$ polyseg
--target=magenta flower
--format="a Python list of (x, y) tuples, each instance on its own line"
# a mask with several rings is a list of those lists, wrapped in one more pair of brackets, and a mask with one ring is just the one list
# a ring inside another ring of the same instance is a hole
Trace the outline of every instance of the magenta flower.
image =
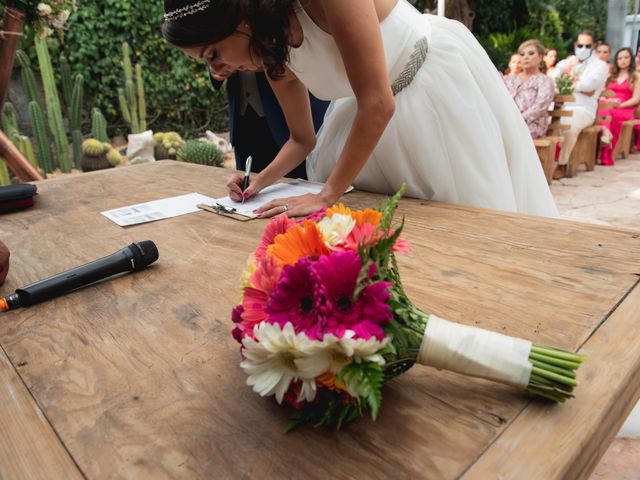
[(273, 324), (278, 323), (282, 328), (287, 323), (291, 322), (296, 333), (304, 332), (311, 339), (323, 339), (327, 311), (325, 287), (319, 282), (318, 277), (313, 268), (314, 262), (307, 258), (302, 258), (294, 265), (286, 265), (283, 269), (279, 280), (269, 300), (265, 310), (268, 316), (268, 321)]
[(242, 305), (237, 305), (232, 311), (232, 320), (235, 326), (232, 332), (233, 337), (238, 343), (242, 343), (243, 330), (241, 324), (243, 320), (242, 315), (244, 308)]
[[(320, 282), (326, 289), (326, 303), (331, 312), (327, 320), (324, 333), (331, 333), (342, 339), (347, 329), (355, 332), (354, 338), (368, 339), (374, 337), (379, 340), (386, 338), (382, 326), (389, 323), (393, 315), (388, 305), (390, 282), (378, 282), (367, 285), (360, 293), (358, 297), (354, 299), (354, 295), (362, 265), (358, 254), (351, 251), (345, 252), (335, 252), (331, 255), (322, 257), (314, 264), (314, 269), (317, 273)], [(368, 274), (369, 279), (375, 272), (375, 268), (370, 268)]]

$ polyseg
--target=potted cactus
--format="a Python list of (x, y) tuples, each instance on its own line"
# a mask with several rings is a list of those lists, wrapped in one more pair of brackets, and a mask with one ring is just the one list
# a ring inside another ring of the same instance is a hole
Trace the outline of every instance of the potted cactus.
[(219, 166), (223, 165), (224, 155), (220, 149), (215, 145), (206, 141), (194, 140), (189, 140), (181, 146), (177, 153), (177, 160), (185, 162), (201, 164), (202, 165)]
[(156, 160), (165, 159), (176, 159), (177, 153), (181, 146), (185, 143), (181, 136), (176, 132), (160, 132), (153, 135), (154, 144), (154, 156)]
[(87, 139), (82, 144), (82, 149), (83, 155), (81, 163), (84, 172), (99, 170), (113, 167), (122, 162), (122, 158), (118, 151), (112, 148), (111, 144), (94, 139)]

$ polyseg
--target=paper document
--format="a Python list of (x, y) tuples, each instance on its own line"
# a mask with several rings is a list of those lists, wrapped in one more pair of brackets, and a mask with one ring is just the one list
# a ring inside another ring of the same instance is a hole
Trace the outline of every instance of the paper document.
[(257, 215), (252, 211), (268, 203), (273, 200), (312, 193), (317, 195), (322, 189), (324, 184), (305, 181), (303, 180), (293, 180), (289, 182), (272, 185), (264, 189), (254, 196), (248, 199), (243, 203), (231, 200), (228, 196), (215, 199), (213, 203), (209, 202), (204, 202), (214, 207), (219, 206), (224, 207), (230, 213), (241, 215), (254, 219)]
[(214, 199), (198, 193), (192, 193), (148, 202), (101, 212), (101, 214), (121, 226), (126, 226), (144, 223), (201, 211), (196, 205), (203, 203), (208, 204), (215, 203)]

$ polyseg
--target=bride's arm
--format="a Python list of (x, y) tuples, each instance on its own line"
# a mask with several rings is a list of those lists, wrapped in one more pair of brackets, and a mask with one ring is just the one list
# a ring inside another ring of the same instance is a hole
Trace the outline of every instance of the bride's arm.
[(329, 177), (321, 194), (330, 204), (336, 201), (354, 180), (372, 153), (394, 112), (395, 104), (387, 71), (379, 21), (373, 0), (322, 0), (322, 4), (328, 25), (341, 54), (351, 86), (357, 100), (357, 113), (343, 150), (332, 173)]
[[(272, 162), (256, 176), (252, 177), (250, 185), (245, 193), (248, 198), (278, 180), (305, 160), (315, 145), (316, 140), (309, 98), (307, 89), (293, 73), (287, 68), (283, 77), (275, 81), (266, 76), (283, 111), (290, 134), (290, 136)], [(232, 198), (240, 200), (242, 191), (240, 187), (241, 181), (241, 175), (236, 175), (230, 179), (228, 185)]]

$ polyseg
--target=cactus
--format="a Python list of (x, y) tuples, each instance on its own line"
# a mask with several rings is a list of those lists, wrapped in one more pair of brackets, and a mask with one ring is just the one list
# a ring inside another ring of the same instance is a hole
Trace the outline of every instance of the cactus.
[(136, 79), (134, 87), (133, 70), (130, 55), (130, 47), (125, 41), (122, 46), (123, 56), (123, 67), (125, 83), (124, 88), (118, 88), (118, 94), (119, 104), (123, 118), (129, 125), (132, 133), (140, 133), (146, 130), (146, 105), (144, 93), (144, 88), (142, 76), (142, 68), (137, 64), (135, 68)]
[(119, 165), (122, 161), (122, 157), (119, 152), (115, 149), (111, 148), (107, 153), (106, 157), (110, 164), (114, 166)]
[(154, 157), (157, 159), (176, 159), (177, 152), (181, 146), (185, 143), (184, 141), (177, 132), (168, 132), (164, 133), (157, 133), (153, 135), (154, 147)]
[(98, 108), (93, 108), (91, 113), (92, 133), (92, 137), (100, 141), (104, 142), (108, 142), (109, 140), (106, 129), (108, 125), (104, 116)]
[(212, 166), (222, 166), (224, 156), (221, 150), (215, 145), (210, 143), (197, 140), (189, 140), (181, 146), (177, 153), (177, 160), (186, 162)]
[(14, 142), (19, 151), (23, 154), (36, 169), (39, 168), (39, 165), (33, 150), (33, 147), (30, 138), (27, 136), (22, 135), (18, 135), (14, 138)]
[(87, 139), (82, 144), (83, 155), (81, 165), (83, 171), (92, 171), (114, 167), (113, 158), (109, 160), (109, 153), (113, 150), (110, 144), (96, 139)]
[(44, 105), (36, 83), (35, 76), (31, 67), (28, 56), (22, 51), (18, 49), (16, 56), (21, 67), (21, 81), (29, 102), (33, 101), (37, 101), (42, 109), (44, 110)]
[(15, 143), (15, 139), (20, 133), (18, 128), (15, 110), (13, 106), (10, 102), (6, 102), (3, 108), (2, 123), (2, 130), (11, 141)]
[(62, 112), (53, 74), (53, 70), (46, 40), (36, 36), (35, 41), (37, 55), (43, 81), (49, 126), (53, 135), (57, 160), (62, 172), (67, 173), (71, 172), (71, 164), (69, 159), (68, 142), (65, 131), (62, 116)]
[(60, 58), (60, 68), (62, 91), (64, 99), (66, 106), (67, 115), (70, 115), (69, 111), (71, 110), (72, 106), (72, 76), (71, 69), (66, 58), (63, 54)]
[(42, 109), (40, 105), (37, 101), (31, 101), (29, 104), (29, 115), (32, 126), (40, 160), (40, 163), (45, 173), (51, 173), (53, 170), (53, 162), (48, 131), (47, 130)]
[(11, 185), (11, 181), (7, 165), (3, 158), (0, 157), (0, 186), (4, 186)]
[(81, 74), (77, 74), (74, 80), (74, 83), (71, 95), (71, 102), (69, 110), (69, 124), (72, 135), (73, 157), (77, 168), (81, 168), (82, 150), (81, 114), (81, 109), (83, 97), (83, 85), (84, 79)]

